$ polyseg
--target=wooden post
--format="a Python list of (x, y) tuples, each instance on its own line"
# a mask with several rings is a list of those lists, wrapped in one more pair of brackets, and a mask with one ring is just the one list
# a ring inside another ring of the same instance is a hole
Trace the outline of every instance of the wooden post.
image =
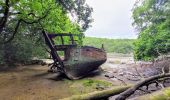
[(71, 34), (70, 33), (70, 38), (73, 46), (75, 44), (74, 41), (73, 35)]
[(63, 46), (64, 44), (63, 36), (60, 36), (62, 43)]

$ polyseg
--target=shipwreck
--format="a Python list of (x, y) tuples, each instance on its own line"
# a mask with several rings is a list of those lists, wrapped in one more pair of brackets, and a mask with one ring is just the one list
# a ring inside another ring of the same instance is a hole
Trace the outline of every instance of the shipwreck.
[[(101, 49), (89, 46), (78, 46), (74, 37), (78, 37), (79, 40), (80, 36), (78, 35), (67, 33), (62, 33), (64, 34), (59, 33), (55, 34), (49, 34), (44, 31), (43, 30), (43, 35), (45, 39), (45, 41), (50, 50), (50, 54), (54, 62), (50, 65), (50, 71), (63, 73), (64, 74), (69, 78), (72, 79), (79, 79), (98, 69), (100, 65), (104, 63), (106, 60), (106, 53), (104, 49)], [(61, 58), (58, 53), (60, 51), (62, 51), (64, 55), (64, 58)], [(64, 36), (65, 37), (67, 37), (69, 41), (69, 44), (65, 44)], [(61, 44), (57, 43), (57, 38), (59, 38), (61, 42)]]

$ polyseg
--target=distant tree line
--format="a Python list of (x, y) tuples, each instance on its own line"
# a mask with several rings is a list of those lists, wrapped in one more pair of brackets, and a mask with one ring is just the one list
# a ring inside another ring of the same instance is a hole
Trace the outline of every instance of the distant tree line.
[(133, 53), (133, 42), (136, 40), (132, 39), (113, 39), (99, 38), (89, 37), (85, 37), (83, 40), (83, 45), (87, 45), (96, 47), (101, 48), (103, 43), (104, 47), (104, 50), (105, 48), (106, 52), (111, 53), (119, 53), (128, 54)]

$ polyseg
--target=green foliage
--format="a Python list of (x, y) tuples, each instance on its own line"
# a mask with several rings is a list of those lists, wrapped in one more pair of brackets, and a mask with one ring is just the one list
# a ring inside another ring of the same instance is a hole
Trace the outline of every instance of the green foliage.
[(1, 44), (0, 46), (1, 46), (0, 54), (1, 54), (0, 60), (1, 60), (0, 64), (12, 65), (16, 63), (24, 63), (31, 60), (34, 57), (43, 58), (47, 57), (47, 53), (46, 52), (41, 44), (41, 42), (37, 43), (34, 42), (36, 41), (31, 40), (29, 36), (24, 36), (20, 33), (21, 34), (17, 34), (14, 40), (11, 42), (5, 44)]
[(72, 13), (73, 16), (74, 14), (77, 15), (73, 17), (76, 17), (76, 21), (81, 27), (82, 31), (84, 31), (88, 29), (91, 25), (90, 24), (93, 20), (91, 16), (91, 14), (93, 10), (87, 3), (86, 5), (86, 0), (56, 0), (57, 3), (63, 6), (64, 6), (65, 9), (63, 10), (66, 10)]
[(124, 53), (124, 54), (128, 53), (132, 53), (133, 51), (133, 44), (134, 40), (132, 39), (114, 39), (98, 38), (90, 37), (86, 37), (83, 39), (83, 43), (84, 45), (93, 46), (99, 48), (103, 47), (102, 46), (102, 44), (103, 44), (106, 51), (110, 53)]
[[(43, 38), (41, 34), (41, 32), (43, 29), (49, 33), (69, 33), (80, 34), (83, 36), (82, 32), (86, 30), (91, 22), (91, 16), (92, 8), (85, 4), (85, 1), (80, 3), (76, 0), (70, 0), (67, 2), (68, 0), (5, 0), (0, 2), (0, 48), (0, 63), (3, 62), (9, 63), (14, 61), (18, 62), (22, 62), (28, 60), (29, 60), (33, 57), (38, 57), (40, 58), (47, 54), (46, 53), (44, 49), (44, 43)], [(77, 21), (72, 22), (69, 16), (70, 13), (75, 14), (77, 18)], [(82, 38), (79, 40), (78, 38), (78, 44), (82, 45)], [(81, 12), (76, 8), (83, 8)], [(67, 38), (66, 41), (70, 41)], [(85, 15), (87, 17), (82, 17)], [(4, 43), (4, 42), (8, 42), (9, 43)]]
[(146, 0), (136, 3), (136, 4), (133, 11), (133, 16), (134, 22), (133, 24), (139, 32), (138, 40), (136, 40), (134, 50), (134, 55), (135, 59), (140, 60), (152, 60), (157, 57), (164, 54), (168, 54), (170, 51), (170, 11), (169, 4), (170, 6), (170, 1), (166, 0), (157, 0), (159, 1), (153, 0)]

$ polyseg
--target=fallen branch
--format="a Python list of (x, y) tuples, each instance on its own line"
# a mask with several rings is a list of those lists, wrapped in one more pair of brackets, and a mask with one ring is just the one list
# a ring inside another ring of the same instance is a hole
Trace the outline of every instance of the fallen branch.
[(136, 90), (140, 89), (140, 87), (145, 86), (146, 86), (151, 83), (153, 83), (153, 81), (158, 80), (162, 78), (165, 78), (170, 77), (170, 73), (166, 74), (164, 74), (153, 76), (145, 80), (140, 82), (134, 86), (125, 91), (119, 95), (116, 99), (117, 100), (124, 100), (134, 93)]
[(107, 90), (100, 91), (96, 91), (91, 93), (80, 95), (75, 95), (71, 97), (62, 99), (60, 100), (94, 100), (105, 99), (111, 96), (116, 95), (126, 90), (131, 87), (130, 84), (129, 86), (115, 87), (112, 88)]
[(167, 88), (163, 89), (157, 91), (150, 94), (148, 94), (140, 96), (134, 98), (134, 100), (169, 100), (170, 94), (169, 95), (170, 87)]

